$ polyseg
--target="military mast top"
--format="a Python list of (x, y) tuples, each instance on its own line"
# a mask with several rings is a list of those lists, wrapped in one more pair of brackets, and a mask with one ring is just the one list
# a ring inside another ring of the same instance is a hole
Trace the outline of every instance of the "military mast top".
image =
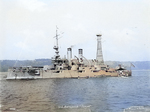
[(102, 51), (101, 38), (102, 34), (98, 34), (96, 35), (97, 37), (97, 51), (96, 60), (99, 62), (96, 64), (103, 65), (104, 63)]
[(57, 33), (57, 29), (58, 29), (56, 25), (56, 36), (53, 38), (56, 38), (56, 46), (53, 47), (53, 49), (57, 50), (55, 51), (56, 55), (55, 56), (55, 60), (56, 60), (60, 59), (59, 50), (58, 41), (58, 37), (59, 35)]

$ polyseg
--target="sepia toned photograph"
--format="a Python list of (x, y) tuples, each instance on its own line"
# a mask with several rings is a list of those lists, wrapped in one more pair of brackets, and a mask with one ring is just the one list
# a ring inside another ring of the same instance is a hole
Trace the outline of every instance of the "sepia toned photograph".
[(1, 0), (0, 3), (0, 112), (150, 112), (150, 0)]

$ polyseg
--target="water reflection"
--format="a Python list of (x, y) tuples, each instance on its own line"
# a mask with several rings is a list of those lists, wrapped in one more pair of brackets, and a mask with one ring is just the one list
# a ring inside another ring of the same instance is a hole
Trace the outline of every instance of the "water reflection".
[(8, 111), (13, 108), (18, 111), (29, 111), (33, 112), (38, 111), (42, 112), (45, 111), (64, 112), (85, 111), (104, 112), (108, 111), (113, 112), (120, 111), (131, 106), (146, 105), (150, 105), (150, 100), (148, 100), (150, 97), (150, 88), (148, 88), (149, 78), (148, 80), (149, 74), (145, 75), (139, 78), (138, 72), (134, 72), (136, 75), (129, 78), (123, 79), (125, 78), (115, 77), (96, 78), (84, 79), (55, 79), (33, 80), (1, 80), (1, 89), (0, 93), (2, 108), (3, 111)]

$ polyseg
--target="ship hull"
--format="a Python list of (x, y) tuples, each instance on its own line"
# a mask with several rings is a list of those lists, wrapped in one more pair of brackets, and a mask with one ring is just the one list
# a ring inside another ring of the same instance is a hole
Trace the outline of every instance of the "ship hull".
[[(101, 70), (97, 72), (92, 72), (86, 71), (88, 72), (83, 72), (81, 73), (76, 70), (51, 70), (43, 71), (45, 70), (40, 70), (40, 74), (37, 76), (38, 75), (33, 75), (32, 73), (32, 75), (27, 72), (14, 72), (11, 70), (9, 70), (8, 74), (6, 79), (20, 79), (22, 80), (27, 79), (31, 80), (29, 79), (40, 79), (55, 78), (70, 78), (77, 79), (84, 78), (99, 77), (118, 77), (119, 75), (119, 73), (114, 71), (115, 72), (107, 72), (103, 70)], [(131, 74), (132, 73), (128, 72), (128, 76), (131, 76)]]

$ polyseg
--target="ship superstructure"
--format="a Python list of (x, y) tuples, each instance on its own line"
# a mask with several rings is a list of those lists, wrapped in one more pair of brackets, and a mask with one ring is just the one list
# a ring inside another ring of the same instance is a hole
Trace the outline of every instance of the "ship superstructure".
[(124, 69), (120, 69), (110, 68), (108, 65), (104, 64), (103, 56), (102, 52), (101, 39), (102, 34), (97, 34), (97, 52), (96, 59), (90, 60), (86, 59), (84, 55), (83, 57), (83, 49), (78, 49), (78, 56), (74, 56), (74, 58), (72, 58), (72, 47), (67, 48), (67, 59), (65, 58), (61, 58), (59, 54), (59, 46), (58, 42), (59, 36), (57, 33), (57, 28), (56, 30), (56, 37), (55, 35), (56, 41), (56, 45), (54, 45), (53, 49), (55, 50), (55, 54), (54, 57), (51, 58), (53, 65), (51, 66), (38, 67), (34, 66), (28, 67), (22, 67), (10, 69), (8, 71), (7, 79), (27, 79), (46, 78), (81, 78), (100, 77), (108, 76), (115, 77), (120, 76), (120, 74), (124, 75), (125, 76), (131, 76), (131, 71), (126, 70)]
[(58, 39), (59, 34), (58, 36), (57, 32), (57, 28), (56, 30), (56, 37), (55, 35), (56, 41), (56, 45), (52, 48), (55, 50), (55, 54), (54, 57), (51, 58), (53, 64), (53, 68), (51, 69), (55, 70), (59, 70), (66, 69), (68, 68), (68, 60), (66, 59), (61, 59), (59, 53)]

